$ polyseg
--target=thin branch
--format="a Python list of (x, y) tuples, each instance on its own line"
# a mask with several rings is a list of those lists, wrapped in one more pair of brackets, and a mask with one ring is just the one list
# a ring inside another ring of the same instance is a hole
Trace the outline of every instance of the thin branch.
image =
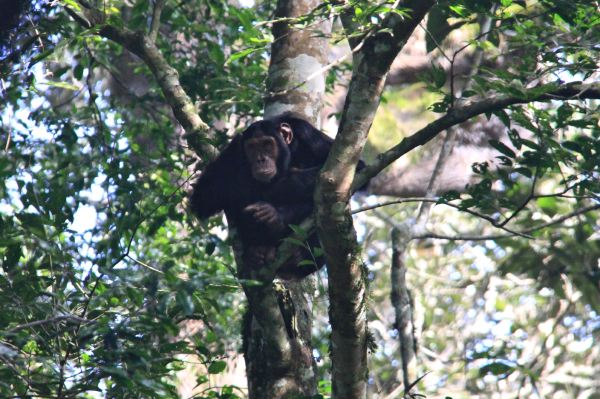
[[(480, 235), (469, 236), (467, 235), (453, 236), (430, 233), (427, 233), (416, 236), (412, 239), (443, 239), (457, 241), (477, 241), (494, 240), (508, 238), (513, 238), (515, 234), (493, 235), (482, 236)], [(600, 204), (578, 210), (551, 221), (521, 231), (520, 234), (526, 235), (561, 223), (567, 220), (584, 214), (593, 211), (600, 209)]]
[[(488, 216), (462, 208), (458, 205), (447, 203), (439, 203), (439, 205), (446, 205), (458, 210), (463, 211), (490, 222), (492, 226), (506, 231), (510, 234), (498, 235), (488, 235), (484, 236), (480, 235), (468, 235), (452, 236), (433, 233), (426, 233), (413, 236), (412, 239), (424, 239), (428, 238), (453, 240), (460, 241), (478, 241), (508, 238), (519, 236), (530, 239), (535, 238), (530, 236), (530, 234), (537, 231), (563, 222), (571, 218), (579, 216), (592, 211), (600, 209), (600, 204), (598, 204), (583, 208), (545, 223), (520, 231), (514, 231), (505, 229)], [(355, 214), (391, 205), (415, 202), (422, 202), (437, 203), (439, 199), (435, 198), (415, 197), (383, 202), (358, 208), (351, 212)], [(536, 196), (534, 198), (556, 196), (561, 196), (562, 192), (555, 194), (545, 194)]]
[(528, 205), (530, 201), (534, 199), (535, 195), (535, 190), (538, 178), (536, 173), (533, 179), (532, 185), (527, 197), (523, 201), (509, 216), (499, 223), (499, 226), (504, 226), (508, 223), (519, 213)]
[(454, 208), (458, 210), (472, 215), (484, 220), (488, 221), (492, 226), (505, 231), (512, 235), (516, 235), (525, 238), (533, 238), (525, 234), (515, 231), (504, 226), (500, 226), (493, 218), (489, 216), (473, 210), (472, 209), (464, 208), (459, 205), (454, 204), (445, 202), (443, 203), (438, 203), (439, 199), (433, 198), (420, 198), (422, 199), (401, 200), (391, 201), (367, 207), (353, 212), (354, 213), (363, 212), (361, 211), (377, 208), (377, 207), (390, 205), (405, 202), (420, 202), (437, 203), (440, 205), (445, 205)]
[(84, 318), (79, 317), (75, 315), (63, 315), (47, 319), (34, 321), (17, 326), (8, 330), (3, 333), (6, 334), (10, 334), (15, 333), (22, 330), (30, 328), (44, 325), (49, 324), (53, 324), (65, 321), (65, 322), (69, 322), (74, 323), (79, 325), (84, 324), (90, 323), (91, 321)]
[(424, 233), (422, 234), (414, 235), (412, 238), (416, 240), (427, 239), (436, 239), (454, 241), (478, 241), (497, 240), (507, 238), (513, 238), (516, 236), (513, 234), (485, 235), (459, 235), (455, 236), (433, 233)]
[(364, 185), (373, 177), (390, 164), (405, 154), (418, 147), (427, 143), (443, 131), (448, 128), (466, 121), (476, 116), (500, 110), (512, 105), (529, 103), (538, 101), (600, 99), (600, 83), (584, 84), (580, 82), (574, 82), (552, 89), (552, 85), (545, 85), (549, 89), (544, 93), (540, 94), (540, 90), (545, 86), (540, 86), (525, 90), (520, 97), (504, 95), (492, 95), (475, 102), (467, 102), (463, 105), (450, 109), (446, 114), (410, 136), (405, 138), (398, 144), (386, 152), (379, 154), (377, 161), (366, 166), (362, 171), (358, 173), (353, 184), (354, 191)]
[(139, 265), (150, 270), (160, 274), (164, 274), (164, 272), (143, 262), (135, 258), (128, 254), (127, 253), (127, 258), (133, 261)]
[(571, 218), (579, 216), (592, 211), (600, 209), (600, 203), (595, 205), (580, 209), (569, 214), (563, 216), (556, 219), (540, 225), (528, 229), (522, 230), (526, 234), (531, 233), (536, 231), (542, 229), (561, 223)]
[(156, 40), (160, 25), (160, 19), (163, 8), (165, 4), (165, 0), (155, 0), (151, 24), (148, 36), (152, 42), (156, 42)]
[[(436, 48), (445, 59), (452, 65), (453, 59), (450, 58), (444, 51), (441, 45), (437, 40), (435, 36), (431, 34), (427, 27), (422, 24), (424, 23), (419, 23), (419, 26), (432, 41), (435, 45)], [(468, 21), (464, 20), (458, 22), (462, 22), (462, 24), (457, 26), (459, 27), (466, 23)], [(445, 38), (446, 36), (447, 35), (441, 34), (440, 36)], [(455, 27), (458, 23), (451, 25)], [(448, 29), (449, 33), (452, 30)], [(454, 29), (456, 28), (451, 28)]]

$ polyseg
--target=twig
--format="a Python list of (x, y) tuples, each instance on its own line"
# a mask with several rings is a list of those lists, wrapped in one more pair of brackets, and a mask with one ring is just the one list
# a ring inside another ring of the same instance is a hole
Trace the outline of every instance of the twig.
[(527, 197), (507, 218), (498, 225), (500, 226), (504, 226), (512, 220), (517, 214), (523, 210), (532, 199), (534, 199), (534, 194), (537, 182), (537, 174), (534, 176), (531, 188)]
[[(520, 236), (524, 238), (534, 238), (525, 234), (499, 225), (492, 217), (470, 209), (461, 207), (462, 206), (446, 202), (445, 202), (443, 203), (439, 203), (439, 205), (445, 205), (456, 209), (460, 211), (465, 212), (482, 219), (487, 221), (493, 226), (497, 228), (505, 231), (514, 235)], [(377, 205), (368, 207), (368, 209), (376, 208), (380, 206), (384, 206), (404, 202), (432, 202), (437, 203), (439, 199), (431, 198), (421, 198), (421, 199), (409, 201), (397, 200), (399, 201), (392, 201)]]
[(579, 216), (588, 212), (600, 209), (600, 204), (595, 205), (587, 207), (563, 216), (551, 221), (523, 231), (525, 233), (529, 233), (548, 227), (555, 225), (574, 217)]
[(417, 197), (409, 197), (411, 198), (406, 198), (389, 201), (383, 202), (378, 203), (358, 208), (351, 211), (351, 214), (356, 214), (375, 209), (391, 205), (406, 203), (419, 202), (437, 202), (438, 200), (437, 198)]
[(163, 8), (165, 4), (165, 0), (155, 0), (151, 24), (149, 32), (149, 38), (152, 42), (156, 42), (157, 35), (160, 27), (160, 19)]
[(160, 274), (164, 274), (164, 272), (145, 263), (135, 258), (128, 254), (127, 253), (127, 258), (133, 261), (141, 266), (146, 268), (152, 271), (156, 272)]
[[(444, 239), (456, 241), (476, 241), (493, 240), (514, 237), (514, 234), (479, 236), (451, 236), (432, 233), (427, 233), (412, 237), (415, 239), (423, 239), (427, 238), (438, 239)], [(536, 231), (544, 229), (563, 222), (569, 219), (595, 210), (600, 209), (600, 204), (578, 210), (551, 221), (528, 229), (523, 230), (519, 233), (526, 235), (530, 234)]]
[[(499, 225), (491, 218), (486, 215), (477, 212), (462, 208), (458, 205), (447, 203), (439, 203), (439, 205), (445, 205), (463, 211), (490, 222), (492, 226), (506, 231), (511, 234), (499, 235), (493, 235), (483, 236), (479, 235), (467, 236), (468, 235), (454, 236), (444, 235), (433, 233), (426, 233), (413, 236), (413, 239), (423, 239), (427, 238), (463, 241), (476, 241), (491, 240), (514, 237), (515, 235), (530, 239), (535, 238), (529, 235), (534, 232), (563, 222), (571, 218), (596, 210), (600, 209), (600, 204), (598, 204), (583, 208), (548, 222), (520, 231), (516, 231), (508, 230)], [(435, 198), (415, 197), (383, 202), (353, 210), (351, 214), (355, 214), (391, 205), (415, 202), (422, 202), (437, 203), (439, 199)], [(564, 193), (538, 195), (533, 198), (557, 196), (560, 196)]]
[(15, 333), (22, 330), (30, 328), (47, 324), (52, 324), (62, 322), (64, 321), (73, 323), (84, 324), (90, 323), (91, 321), (84, 318), (79, 317), (75, 315), (63, 315), (47, 319), (34, 321), (17, 326), (8, 330), (3, 333), (6, 334), (10, 334)]

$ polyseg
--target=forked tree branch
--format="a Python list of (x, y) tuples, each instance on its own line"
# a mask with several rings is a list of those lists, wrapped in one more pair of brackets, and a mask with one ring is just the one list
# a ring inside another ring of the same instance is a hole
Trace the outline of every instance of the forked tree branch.
[(65, 6), (66, 12), (78, 23), (87, 29), (98, 28), (98, 35), (107, 38), (120, 45), (143, 60), (150, 69), (158, 84), (166, 100), (171, 107), (176, 118), (185, 131), (184, 137), (191, 148), (204, 159), (209, 160), (217, 156), (217, 151), (209, 142), (212, 137), (208, 136), (209, 127), (200, 117), (193, 102), (181, 86), (178, 71), (168, 63), (155, 43), (153, 39), (158, 28), (162, 0), (158, 0), (154, 9), (154, 16), (149, 36), (142, 32), (133, 31), (125, 27), (117, 27), (106, 23), (104, 14), (92, 7), (87, 2), (81, 1), (83, 16)]
[(352, 49), (361, 46), (359, 50), (353, 53), (353, 72), (340, 123), (339, 131), (318, 180), (315, 193), (317, 229), (325, 254), (330, 284), (329, 285), (331, 334), (332, 388), (333, 397), (353, 399), (366, 397), (367, 391), (367, 350), (368, 342), (366, 305), (367, 301), (365, 275), (359, 248), (348, 205), (356, 165), (364, 146), (385, 85), (385, 77), (398, 53), (404, 46), (418, 24), (435, 2), (434, 0), (396, 0), (380, 25), (361, 35), (355, 36), (358, 28), (350, 11), (341, 17)]

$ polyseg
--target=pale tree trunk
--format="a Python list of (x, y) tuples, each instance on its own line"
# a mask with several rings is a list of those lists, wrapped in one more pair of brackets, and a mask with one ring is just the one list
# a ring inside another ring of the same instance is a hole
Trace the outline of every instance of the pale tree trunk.
[[(331, 23), (327, 20), (317, 20), (306, 27), (299, 29), (292, 29), (289, 22), (276, 22), (273, 27), (274, 41), (271, 51), (271, 60), (268, 73), (265, 107), (265, 117), (271, 117), (287, 112), (292, 112), (298, 114), (318, 127), (320, 123), (320, 113), (323, 106), (323, 99), (325, 92), (325, 71), (329, 49), (328, 37), (331, 31)], [(307, 15), (323, 2), (315, 0), (279, 0), (277, 4), (276, 18), (292, 18)]]
[(407, 232), (394, 227), (391, 235), (392, 243), (391, 286), (391, 300), (395, 313), (395, 327), (398, 332), (398, 336), (400, 344), (400, 358), (402, 366), (402, 371), (404, 391), (405, 396), (410, 393), (411, 384), (416, 380), (416, 352), (414, 332), (413, 313), (413, 308), (409, 290), (406, 281), (406, 274), (407, 268), (405, 258), (406, 246), (409, 240), (401, 236)]
[[(311, 336), (312, 318), (312, 293), (314, 289), (314, 278), (308, 278), (301, 281), (284, 281), (260, 287), (245, 286), (250, 308), (244, 331), (244, 350), (249, 388), (249, 397), (259, 399), (312, 396), (317, 394), (316, 366), (312, 354)], [(290, 111), (318, 126), (325, 86), (323, 68), (327, 61), (328, 43), (322, 34), (330, 31), (330, 23), (326, 21), (311, 25), (310, 29), (292, 29), (289, 22), (278, 22), (273, 26), (274, 39), (267, 83), (267, 92), (265, 104), (265, 117), (272, 117)], [(289, 0), (278, 0), (276, 18), (292, 18), (309, 14), (322, 2), (314, 0), (293, 1)]]

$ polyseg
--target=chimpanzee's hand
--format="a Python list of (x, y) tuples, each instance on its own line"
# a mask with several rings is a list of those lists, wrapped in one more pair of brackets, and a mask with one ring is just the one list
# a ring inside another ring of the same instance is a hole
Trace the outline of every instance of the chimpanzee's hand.
[(280, 232), (284, 230), (285, 226), (281, 218), (277, 209), (270, 204), (265, 202), (258, 202), (247, 206), (244, 208), (244, 212), (249, 214), (257, 221), (264, 224), (273, 232)]

